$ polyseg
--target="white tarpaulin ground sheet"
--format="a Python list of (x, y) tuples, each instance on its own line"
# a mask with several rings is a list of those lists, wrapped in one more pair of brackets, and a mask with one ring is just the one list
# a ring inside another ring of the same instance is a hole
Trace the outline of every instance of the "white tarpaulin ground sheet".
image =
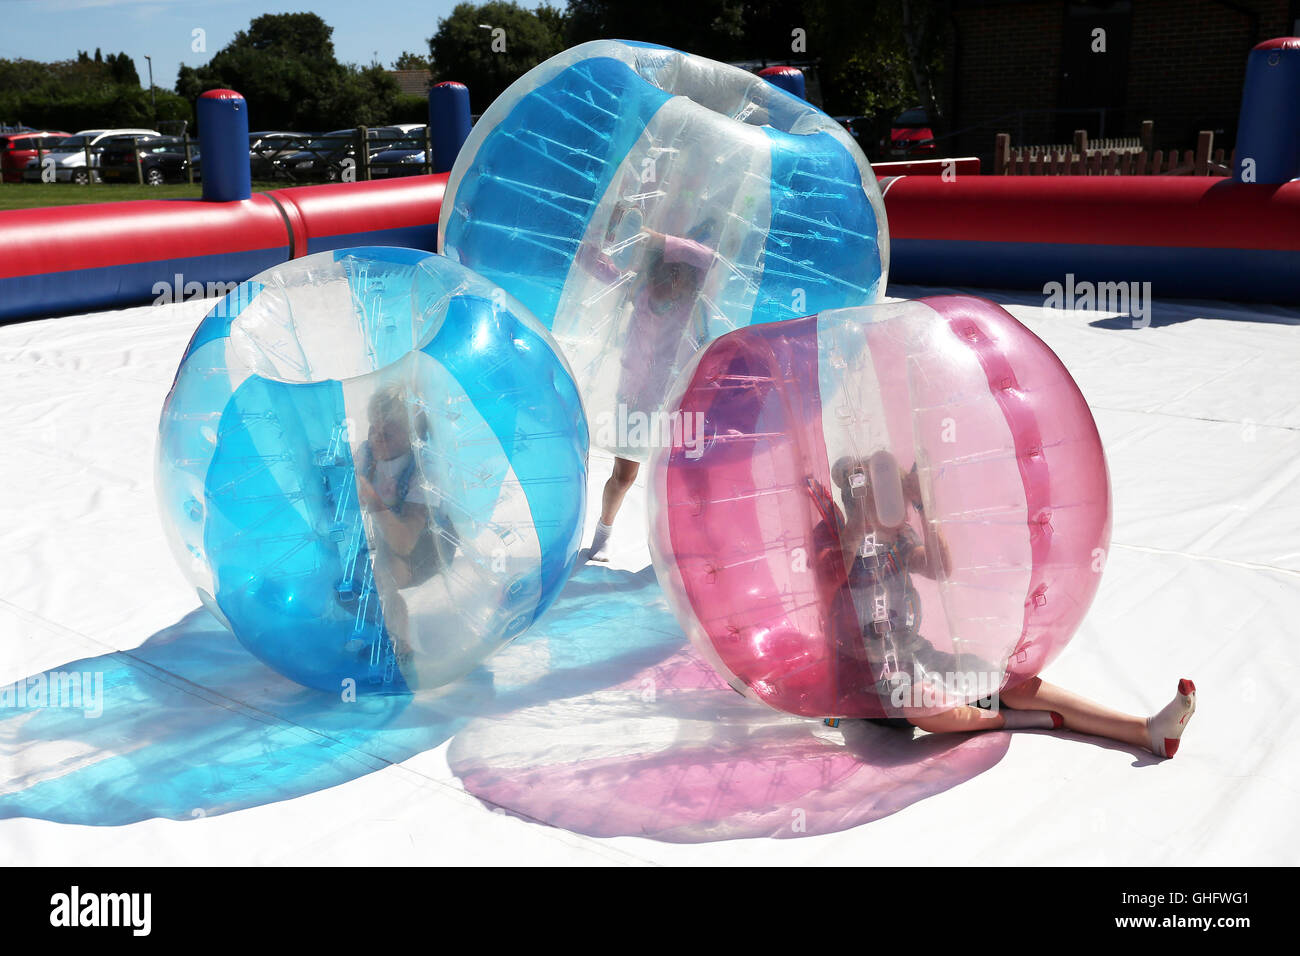
[[(294, 685), (257, 662), (203, 608), (174, 565), (155, 508), (153, 461), (159, 411), (189, 336), (212, 302), (196, 301), (0, 327), (0, 433), (6, 434), (0, 512), (0, 685), (32, 686), (35, 674), (102, 674), (102, 713), (10, 699), (0, 711), (0, 859), (6, 864), (464, 863), (665, 864), (1235, 864), (1300, 863), (1300, 707), (1300, 311), (1209, 302), (1155, 302), (1147, 329), (1113, 313), (1048, 311), (1039, 296), (977, 292), (1001, 302), (1060, 355), (1091, 403), (1108, 454), (1115, 507), (1113, 541), (1100, 592), (1079, 634), (1043, 677), (1124, 711), (1150, 715), (1171, 699), (1179, 677), (1196, 681), (1199, 709), (1173, 761), (1073, 734), (1028, 732), (939, 737), (847, 721), (838, 729), (772, 712), (729, 691), (693, 652), (663, 601), (646, 549), (644, 480), (630, 494), (616, 528), (611, 564), (580, 567), (550, 612), (522, 638), (458, 685), (430, 698), (339, 699)], [(596, 454), (591, 461), (588, 539), (611, 460)], [(890, 289), (901, 298), (948, 290)]]

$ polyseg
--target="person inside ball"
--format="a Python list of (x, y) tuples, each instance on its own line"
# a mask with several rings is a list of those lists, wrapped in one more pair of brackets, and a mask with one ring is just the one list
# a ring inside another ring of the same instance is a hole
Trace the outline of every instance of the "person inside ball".
[(376, 391), (368, 402), (368, 436), (354, 455), (358, 501), (369, 520), (374, 573), (388, 627), (400, 657), (410, 650), (406, 640), (407, 610), (398, 590), (413, 587), (429, 579), (452, 559), (456, 537), (450, 517), (436, 494), (423, 482), (416, 444), (423, 446), (429, 438), (428, 414), (411, 400), (403, 385), (390, 385)]
[[(687, 352), (694, 352), (706, 339), (702, 321), (697, 321), (699, 299), (708, 272), (717, 257), (714, 251), (697, 239), (668, 235), (647, 229), (639, 232), (644, 249), (638, 280), (629, 292), (626, 304), (626, 333), (622, 346), (621, 368), (616, 400), (629, 417), (636, 412), (648, 418), (660, 411), (679, 365), (677, 360), (685, 341)], [(587, 555), (589, 560), (607, 561), (606, 550), (618, 510), (640, 471), (639, 461), (616, 455), (612, 472), (603, 489), (601, 514)], [(599, 254), (586, 262), (588, 270), (613, 282), (620, 274), (608, 257)], [(695, 232), (706, 236), (708, 224)]]
[[(866, 654), (886, 713), (901, 711), (894, 699), (896, 691), (916, 678), (942, 681), (957, 670), (957, 655), (940, 651), (921, 635), (921, 602), (911, 575), (937, 579), (951, 568), (951, 556), (942, 535), (931, 528), (925, 542), (908, 521), (911, 512), (924, 516), (916, 467), (904, 472), (891, 452), (879, 449), (865, 459), (843, 456), (832, 467), (831, 476), (839, 496), (839, 506), (823, 489), (814, 489), (823, 518), (813, 536), (819, 560), (830, 567), (823, 580), (842, 581), (853, 608), (860, 640), (854, 650)], [(847, 569), (846, 576), (835, 573), (840, 567)]]
[[(890, 452), (879, 449), (864, 460), (846, 456), (836, 461), (830, 470), (844, 510), (812, 479), (808, 484), (821, 517), (812, 537), (824, 580), (839, 593), (822, 596), (829, 608), (851, 602), (861, 645), (885, 714), (902, 715), (910, 695), (904, 694), (917, 678), (943, 680), (950, 675), (991, 667), (970, 657), (938, 650), (920, 634), (921, 608), (911, 576), (917, 574), (938, 580), (953, 573), (952, 556), (942, 534), (925, 520), (917, 466), (904, 472)], [(1112, 739), (1149, 750), (1160, 757), (1173, 757), (1195, 708), (1195, 685), (1190, 679), (1180, 679), (1174, 698), (1160, 712), (1148, 718), (1118, 712), (1033, 676), (998, 692), (989, 708), (964, 704), (927, 716), (888, 716), (867, 719), (886, 726), (940, 733), (989, 730), (1062, 729)], [(924, 543), (908, 522), (909, 508), (922, 518), (927, 531)]]

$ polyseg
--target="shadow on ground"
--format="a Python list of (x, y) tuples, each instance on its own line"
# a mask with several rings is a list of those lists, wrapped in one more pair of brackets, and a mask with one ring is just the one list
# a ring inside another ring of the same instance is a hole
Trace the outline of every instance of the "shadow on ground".
[(735, 694), (689, 650), (650, 568), (634, 573), (590, 565), (580, 568), (555, 604), (529, 633), (465, 679), (441, 691), (409, 697), (363, 697), (354, 702), (300, 687), (260, 665), (206, 612), (198, 609), (130, 651), (70, 662), (60, 671), (103, 674), (103, 713), (96, 718), (74, 709), (29, 706), (7, 709), (0, 721), (0, 751), (12, 773), (0, 787), (0, 818), (21, 816), (82, 825), (122, 825), (152, 818), (185, 819), (245, 809), (334, 787), (452, 741), (448, 761), (468, 791), (491, 805), (535, 821), (594, 836), (635, 835), (676, 842), (825, 833), (860, 825), (950, 788), (996, 764), (1008, 747), (1005, 733), (961, 739), (911, 735), (852, 721), (837, 729), (770, 711)]
[(964, 782), (996, 764), (1007, 751), (1009, 736), (998, 732), (962, 738), (914, 734), (849, 720), (834, 730), (819, 722), (783, 715), (738, 696), (687, 648), (660, 663), (646, 668), (619, 685), (578, 697), (555, 699), (489, 719), (474, 719), (452, 740), (448, 760), (468, 791), (495, 806), (578, 833), (597, 837), (642, 836), (673, 843), (761, 837), (795, 837), (843, 830), (875, 820)]

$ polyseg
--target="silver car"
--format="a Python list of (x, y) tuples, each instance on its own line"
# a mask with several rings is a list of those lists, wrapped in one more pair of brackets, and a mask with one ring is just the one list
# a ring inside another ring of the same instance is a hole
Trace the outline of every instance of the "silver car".
[[(42, 158), (44, 165), (53, 170), (53, 181), (83, 184), (99, 179), (95, 169), (98, 165), (99, 154), (108, 140), (136, 136), (143, 138), (155, 138), (162, 135), (154, 129), (101, 129), (97, 130), (83, 130), (62, 140)], [(28, 182), (40, 182), (46, 180), (40, 159), (35, 158), (29, 161), (23, 173), (23, 181)], [(90, 150), (91, 169), (86, 169), (86, 150), (88, 146)]]

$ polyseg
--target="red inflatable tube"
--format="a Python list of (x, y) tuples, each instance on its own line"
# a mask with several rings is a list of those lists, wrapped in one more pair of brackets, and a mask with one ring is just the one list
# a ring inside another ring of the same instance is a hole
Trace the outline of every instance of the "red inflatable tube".
[(287, 244), (284, 222), (274, 203), (261, 194), (244, 203), (209, 203), (201, 201), (150, 200), (17, 210), (5, 213), (0, 220), (0, 278), (117, 266), (138, 262), (220, 255), (236, 252), (283, 247)]
[(1159, 176), (960, 177), (948, 183), (934, 176), (906, 177), (890, 182), (885, 195), (892, 239), (938, 239), (1019, 242), (1300, 250), (1300, 182), (1273, 186), (1237, 183), (1223, 178)]
[(291, 188), (254, 195), (247, 201), (214, 203), (197, 200), (147, 200), (22, 210), (0, 214), (0, 321), (118, 306), (157, 298), (157, 283), (189, 283), (239, 282), (277, 263), (318, 251), (356, 245), (395, 245), (435, 250), (439, 211), (447, 177), (443, 174), (388, 181)]
[(1300, 301), (1300, 181), (1281, 185), (1243, 184), (1215, 177), (960, 177), (950, 182), (934, 176), (904, 177), (882, 181), (891, 235), (891, 282), (922, 284), (1037, 289), (1064, 282), (1148, 283), (1153, 297), (1205, 297), (1286, 302)]
[(436, 251), (437, 226), (442, 199), (449, 173), (329, 186), (291, 187), (270, 193), (280, 204), (294, 227), (295, 257), (324, 250), (362, 244), (407, 246)]

